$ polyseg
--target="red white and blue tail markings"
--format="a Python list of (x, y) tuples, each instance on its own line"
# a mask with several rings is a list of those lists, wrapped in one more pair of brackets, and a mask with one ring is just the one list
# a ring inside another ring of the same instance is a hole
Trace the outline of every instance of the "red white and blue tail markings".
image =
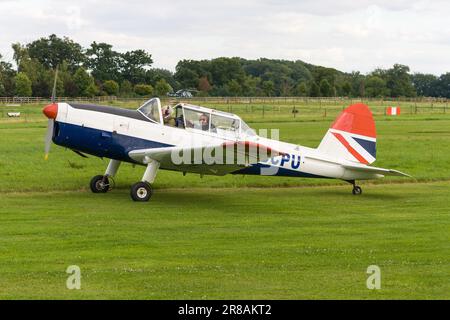
[(367, 165), (373, 163), (376, 159), (376, 132), (375, 123), (371, 112), (367, 105), (360, 103), (349, 106), (344, 110), (331, 126), (318, 148), (318, 151), (332, 157), (339, 159), (343, 159), (356, 162)]

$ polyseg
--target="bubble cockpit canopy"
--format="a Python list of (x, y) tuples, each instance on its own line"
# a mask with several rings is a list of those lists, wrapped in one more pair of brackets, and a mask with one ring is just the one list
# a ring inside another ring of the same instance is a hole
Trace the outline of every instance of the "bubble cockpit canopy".
[[(202, 131), (225, 137), (236, 138), (246, 136), (255, 136), (256, 132), (252, 129), (238, 116), (234, 114), (191, 104), (180, 103), (171, 108), (175, 110), (173, 117), (177, 120), (173, 122), (173, 126), (190, 130), (191, 129)], [(160, 98), (152, 98), (143, 104), (138, 110), (142, 114), (149, 119), (157, 123), (169, 125), (170, 122), (164, 121), (162, 116)]]

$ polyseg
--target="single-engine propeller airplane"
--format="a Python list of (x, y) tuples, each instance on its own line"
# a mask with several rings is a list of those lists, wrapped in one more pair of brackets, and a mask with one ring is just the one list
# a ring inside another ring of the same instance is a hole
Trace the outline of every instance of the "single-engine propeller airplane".
[(311, 148), (259, 136), (237, 115), (190, 104), (180, 103), (172, 107), (162, 107), (159, 98), (154, 98), (149, 100), (136, 110), (123, 109), (109, 106), (87, 105), (75, 103), (56, 103), (53, 96), (53, 103), (44, 107), (43, 112), (49, 120), (45, 150), (47, 158), (51, 142), (70, 149), (82, 156), (86, 154), (111, 159), (104, 174), (93, 177), (89, 185), (93, 193), (105, 193), (111, 189), (111, 181), (116, 174), (122, 161), (146, 166), (142, 180), (131, 187), (130, 197), (135, 201), (148, 201), (153, 193), (151, 186), (159, 169), (212, 175), (239, 174), (341, 179), (353, 185), (352, 194), (359, 195), (363, 191), (354, 181), (381, 178), (388, 175), (399, 176), (409, 176), (399, 171), (369, 166), (376, 158), (376, 134), (375, 123), (371, 112), (366, 104), (358, 103), (347, 107), (336, 119), (317, 148)]

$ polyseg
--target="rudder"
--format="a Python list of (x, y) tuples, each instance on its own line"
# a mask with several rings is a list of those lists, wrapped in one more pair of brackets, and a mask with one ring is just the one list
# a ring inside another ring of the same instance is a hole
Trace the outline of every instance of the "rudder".
[(371, 112), (367, 105), (361, 103), (357, 103), (348, 107), (338, 116), (322, 140), (317, 150), (322, 153), (335, 158), (358, 162), (364, 164), (372, 164), (376, 159), (376, 132), (375, 123)]

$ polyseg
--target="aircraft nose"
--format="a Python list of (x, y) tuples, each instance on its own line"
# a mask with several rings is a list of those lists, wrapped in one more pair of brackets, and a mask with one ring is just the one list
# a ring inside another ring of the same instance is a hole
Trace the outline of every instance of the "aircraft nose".
[(47, 105), (43, 110), (43, 113), (48, 117), (46, 118), (52, 119), (56, 119), (58, 111), (58, 104), (56, 103), (55, 103)]

